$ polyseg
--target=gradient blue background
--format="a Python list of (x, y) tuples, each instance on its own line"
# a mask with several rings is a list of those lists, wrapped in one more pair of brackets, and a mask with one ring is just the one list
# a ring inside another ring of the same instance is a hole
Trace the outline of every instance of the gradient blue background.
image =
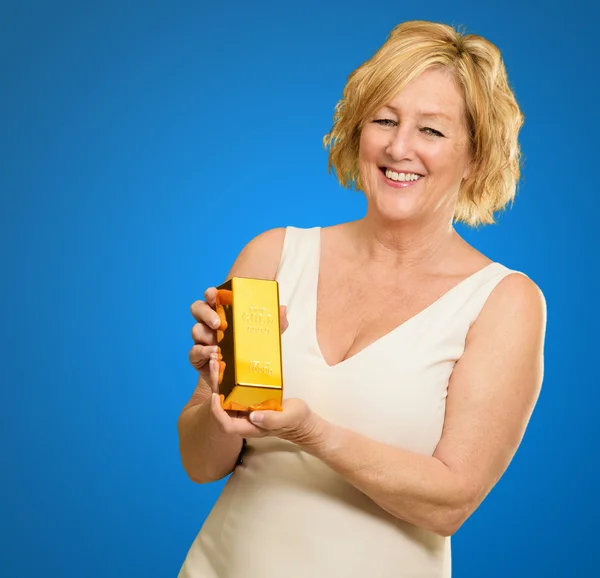
[(407, 19), (427, 19), (462, 25), (500, 45), (526, 121), (522, 134), (525, 163), (519, 197), (497, 226), (475, 231), (461, 229), (467, 239), (492, 258), (529, 274), (544, 290), (549, 308), (545, 387), (519, 453), (494, 491), (453, 539), (456, 577), (579, 577), (596, 575), (600, 479), (595, 462), (599, 436), (597, 360), (597, 177), (598, 95), (596, 45), (598, 9), (591, 2), (505, 2), (497, 8), (473, 1), (407, 3), (386, 1), (229, 2), (225, 3), (113, 1), (88, 3), (61, 0), (54, 2), (19, 1), (0, 11), (0, 61), (2, 65), (0, 156), (2, 287), (0, 423), (1, 443), (0, 575), (6, 576), (88, 577), (175, 576), (190, 544), (224, 484), (197, 486), (186, 478), (178, 458), (176, 420), (196, 381), (187, 360), (192, 322), (188, 307), (208, 286), (221, 282), (241, 247), (256, 234), (270, 227), (324, 225), (362, 216), (365, 207), (361, 195), (341, 189), (326, 170), (326, 154), (321, 145), (348, 73), (373, 54), (395, 24)]

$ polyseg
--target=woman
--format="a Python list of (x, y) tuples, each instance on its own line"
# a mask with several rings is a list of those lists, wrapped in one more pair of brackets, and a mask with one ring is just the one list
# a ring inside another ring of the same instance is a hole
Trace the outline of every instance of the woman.
[[(528, 277), (490, 260), (464, 241), (452, 227), (455, 220), (472, 225), (494, 223), (494, 214), (512, 200), (519, 175), (518, 133), (523, 119), (508, 84), (499, 51), (482, 37), (461, 35), (449, 26), (425, 22), (407, 22), (397, 27), (378, 53), (350, 76), (325, 144), (330, 145), (330, 163), (342, 184), (363, 191), (369, 204), (365, 217), (357, 221), (324, 228), (269, 230), (251, 241), (240, 254), (229, 275), (278, 280), (283, 305), (283, 361), (286, 399), (282, 412), (255, 412), (248, 417), (222, 411), (217, 393), (215, 288), (206, 290), (205, 301), (193, 304), (195, 344), (189, 358), (200, 373), (199, 385), (179, 419), (180, 449), (184, 467), (191, 478), (202, 484), (234, 472), (186, 557), (180, 576), (209, 578), (404, 577), (450, 577), (450, 538), (482, 501), (506, 469), (519, 444), (539, 394), (542, 380), (546, 305), (539, 289)], [(237, 464), (245, 440), (243, 462)]]

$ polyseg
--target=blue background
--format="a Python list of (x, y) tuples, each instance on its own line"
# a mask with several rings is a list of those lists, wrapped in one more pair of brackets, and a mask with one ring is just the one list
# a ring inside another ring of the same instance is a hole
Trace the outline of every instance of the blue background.
[(98, 577), (175, 576), (190, 544), (224, 484), (197, 486), (186, 478), (179, 461), (175, 421), (194, 387), (196, 377), (187, 360), (192, 322), (188, 307), (208, 286), (222, 281), (240, 248), (256, 234), (271, 227), (324, 225), (360, 217), (365, 209), (361, 195), (342, 189), (326, 170), (327, 154), (321, 143), (348, 74), (376, 51), (396, 23), (413, 18), (459, 24), (492, 40), (502, 49), (512, 83), (527, 119), (521, 137), (526, 160), (518, 200), (496, 226), (460, 232), (491, 258), (529, 274), (545, 292), (549, 311), (545, 387), (522, 445), (506, 475), (453, 540), (455, 575), (463, 578), (591, 576), (596, 565), (599, 477), (595, 462), (600, 431), (596, 414), (600, 399), (593, 363), (597, 348), (597, 177), (598, 96), (596, 46), (598, 7), (576, 0), (567, 4), (508, 1), (497, 7), (469, 0), (418, 2), (418, 8), (396, 1), (227, 2), (221, 5), (179, 1), (21, 2), (3, 6), (0, 16), (0, 62), (2, 66), (0, 153), (2, 288), (0, 423), (1, 443), (0, 575), (6, 576)]

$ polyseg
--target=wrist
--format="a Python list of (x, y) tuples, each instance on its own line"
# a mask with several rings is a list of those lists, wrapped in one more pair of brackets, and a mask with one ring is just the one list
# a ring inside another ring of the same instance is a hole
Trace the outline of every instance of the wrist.
[(316, 414), (312, 413), (310, 417), (305, 424), (301, 431), (297, 433), (291, 441), (295, 443), (305, 451), (314, 455), (326, 453), (327, 449), (332, 438), (332, 429), (334, 426)]

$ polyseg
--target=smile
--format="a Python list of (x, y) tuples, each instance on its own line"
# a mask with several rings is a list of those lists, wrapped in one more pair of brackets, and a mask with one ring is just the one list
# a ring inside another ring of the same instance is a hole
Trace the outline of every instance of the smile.
[(423, 175), (409, 172), (398, 172), (386, 167), (381, 167), (380, 170), (385, 180), (385, 182), (391, 186), (398, 187), (404, 187), (411, 186), (423, 178)]

